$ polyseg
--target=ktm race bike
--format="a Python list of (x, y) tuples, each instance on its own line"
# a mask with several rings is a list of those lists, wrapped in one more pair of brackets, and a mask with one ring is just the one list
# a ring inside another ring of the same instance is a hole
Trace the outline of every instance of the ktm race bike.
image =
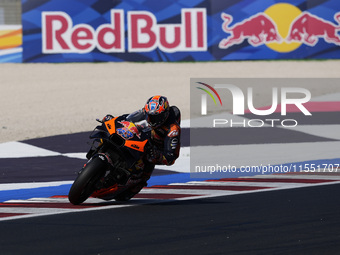
[(83, 203), (89, 196), (106, 200), (111, 200), (124, 201), (128, 200), (136, 194), (133, 190), (137, 189), (139, 193), (138, 185), (143, 185), (142, 176), (146, 164), (144, 160), (149, 143), (151, 131), (145, 123), (140, 125), (134, 123), (127, 120), (125, 116), (114, 117), (108, 114), (102, 121), (98, 120), (101, 124), (94, 129), (90, 136), (93, 141), (91, 148), (86, 156), (89, 160), (80, 171), (69, 192), (68, 197), (70, 202), (75, 205)]

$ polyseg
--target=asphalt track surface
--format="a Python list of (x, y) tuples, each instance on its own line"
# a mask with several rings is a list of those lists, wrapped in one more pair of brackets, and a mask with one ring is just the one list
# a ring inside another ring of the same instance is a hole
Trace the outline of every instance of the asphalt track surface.
[(340, 247), (340, 220), (339, 216), (340, 208), (340, 184), (238, 195), (213, 198), (150, 204), (111, 210), (96, 211), (30, 218), (11, 221), (0, 222), (0, 240), (1, 254), (338, 254)]
[[(53, 209), (64, 210), (66, 197), (55, 198), (54, 195), (63, 195), (60, 190), (45, 196), (40, 192), (45, 188), (31, 190), (39, 191), (38, 198), (32, 193), (26, 195), (27, 190), (4, 190), (0, 194), (0, 217), (0, 254), (170, 254), (338, 254), (340, 249), (339, 219), (340, 205), (339, 197), (340, 185), (339, 173), (331, 173), (302, 175), (268, 176), (245, 178), (200, 182), (191, 179), (180, 182), (172, 178), (179, 175), (186, 177), (186, 173), (163, 172), (168, 179), (172, 179), (172, 183), (160, 183), (163, 171), (156, 171), (151, 180), (158, 180), (143, 191), (138, 195), (142, 195), (119, 207), (115, 201), (107, 204), (85, 204), (80, 207), (94, 206), (95, 210), (88, 210), (76, 208), (71, 212), (50, 215), (38, 214), (30, 216), (32, 203), (35, 211)], [(4, 188), (8, 184), (29, 182), (58, 181), (66, 181), (75, 179), (75, 170), (86, 161), (72, 154), (85, 152), (89, 145), (80, 143), (87, 137), (88, 133), (77, 134), (35, 139), (5, 144), (5, 148), (12, 146), (14, 153), (23, 148), (25, 153), (32, 153), (24, 149), (29, 147), (37, 156), (25, 154), (20, 157), (6, 157), (6, 153), (0, 160), (2, 177), (0, 183)], [(330, 147), (327, 164), (339, 163), (338, 154), (333, 154), (340, 139), (338, 135), (339, 119), (336, 114), (340, 112), (338, 107), (336, 113), (325, 112), (316, 119), (315, 126), (302, 125), (300, 131), (289, 131), (275, 128), (267, 130), (255, 131), (230, 129), (229, 137), (239, 137), (238, 141), (230, 139), (222, 145), (242, 144), (242, 138), (249, 144), (243, 150), (263, 142), (261, 149), (273, 148), (278, 143), (300, 148), (300, 142), (306, 151)], [(325, 123), (319, 119), (330, 114), (336, 123)], [(269, 137), (280, 137), (274, 144), (267, 143)], [(196, 146), (209, 145), (210, 140), (202, 140)], [(188, 140), (182, 140), (182, 146), (189, 146)], [(19, 212), (25, 216), (7, 217)], [(61, 208), (54, 208), (57, 199)], [(209, 198), (197, 198), (209, 194)], [(323, 130), (332, 130), (329, 134)], [(45, 201), (52, 201), (50, 206)], [(42, 198), (47, 200), (32, 200)]]

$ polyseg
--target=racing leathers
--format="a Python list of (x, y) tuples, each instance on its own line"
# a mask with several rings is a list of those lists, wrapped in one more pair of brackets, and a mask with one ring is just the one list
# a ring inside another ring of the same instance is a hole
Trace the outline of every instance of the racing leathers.
[[(151, 142), (152, 146), (147, 154), (147, 161), (155, 165), (172, 165), (179, 156), (180, 146), (180, 138), (181, 130), (180, 125), (181, 119), (180, 110), (175, 106), (171, 106), (169, 111), (169, 115), (167, 119), (160, 127), (154, 128), (151, 131)], [(146, 116), (142, 109), (127, 116), (127, 121), (137, 122), (145, 120)]]
[[(135, 194), (139, 192), (143, 187), (147, 185), (147, 181), (150, 177), (154, 169), (155, 165), (172, 165), (176, 160), (179, 156), (180, 148), (180, 140), (181, 130), (180, 126), (181, 118), (180, 110), (175, 106), (171, 106), (169, 110), (169, 115), (165, 122), (160, 126), (156, 128), (152, 128), (151, 131), (150, 147), (146, 154), (146, 158), (144, 161), (144, 172), (142, 178), (141, 185), (136, 186), (132, 191)], [(139, 110), (127, 116), (126, 119), (137, 124), (145, 120), (146, 119), (146, 115), (143, 110)]]

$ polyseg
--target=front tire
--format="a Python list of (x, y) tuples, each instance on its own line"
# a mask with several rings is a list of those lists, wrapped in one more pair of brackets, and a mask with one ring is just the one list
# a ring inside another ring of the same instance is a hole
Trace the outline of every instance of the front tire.
[(107, 163), (102, 160), (98, 157), (97, 157), (88, 162), (87, 164), (78, 176), (71, 188), (69, 192), (68, 197), (69, 201), (74, 205), (80, 204), (86, 200), (95, 190), (94, 186), (99, 179), (104, 175), (107, 167)]

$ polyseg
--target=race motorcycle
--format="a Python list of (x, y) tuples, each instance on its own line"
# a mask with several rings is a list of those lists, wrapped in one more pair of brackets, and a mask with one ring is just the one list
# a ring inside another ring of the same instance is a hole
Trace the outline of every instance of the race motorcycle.
[(70, 202), (75, 205), (81, 204), (91, 196), (105, 200), (127, 201), (137, 193), (131, 191), (138, 185), (143, 185), (142, 177), (145, 166), (145, 161), (143, 160), (150, 145), (149, 139), (151, 134), (151, 130), (147, 125), (145, 121), (141, 123), (136, 124), (129, 120), (124, 116), (115, 117), (108, 115), (102, 120), (96, 120), (102, 124), (97, 126), (91, 133), (90, 139), (93, 139), (92, 145), (86, 156), (88, 161), (80, 171), (69, 192), (68, 197)]

